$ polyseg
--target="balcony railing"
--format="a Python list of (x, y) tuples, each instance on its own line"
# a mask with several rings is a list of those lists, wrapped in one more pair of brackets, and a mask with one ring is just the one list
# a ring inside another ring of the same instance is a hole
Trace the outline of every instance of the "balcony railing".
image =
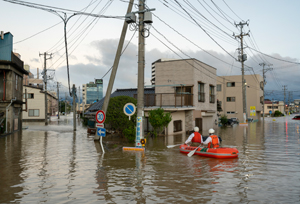
[(214, 94), (210, 94), (210, 98), (209, 102), (211, 103), (215, 103), (215, 95)]
[[(155, 106), (162, 107), (184, 107), (193, 106), (193, 94), (184, 94), (164, 93), (157, 93), (155, 94), (145, 94), (144, 97), (144, 106), (147, 107), (151, 107)], [(138, 99), (137, 98), (137, 94), (134, 94), (134, 98)]]
[(15, 63), (19, 68), (23, 69), (24, 65), (23, 61), (21, 60), (12, 52), (11, 55), (11, 62)]

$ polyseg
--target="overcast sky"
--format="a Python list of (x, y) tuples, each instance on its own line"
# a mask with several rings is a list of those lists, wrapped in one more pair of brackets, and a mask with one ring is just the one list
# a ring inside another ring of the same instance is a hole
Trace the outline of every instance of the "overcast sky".
[[(300, 75), (299, 70), (299, 50), (300, 44), (299, 14), (300, 1), (258, 0), (247, 1), (221, 0), (176, 0), (155, 0), (146, 2), (148, 8), (155, 8), (152, 27), (149, 28), (150, 34), (146, 39), (146, 52), (145, 83), (150, 85), (151, 71), (151, 63), (160, 58), (167, 58), (184, 59), (192, 57), (217, 68), (217, 76), (241, 75), (240, 63), (233, 59), (238, 55), (239, 42), (233, 37), (233, 33), (238, 36), (240, 30), (233, 24), (248, 20), (249, 26), (244, 27), (243, 32), (251, 35), (244, 38), (248, 59), (245, 63), (247, 67), (246, 74), (262, 74), (262, 68), (258, 63), (272, 64), (273, 70), (266, 73), (266, 98), (282, 99), (283, 95), (283, 85), (287, 85), (287, 91), (292, 91), (293, 99), (300, 98), (300, 90), (298, 84)], [(43, 69), (44, 60), (40, 53), (48, 52), (53, 54), (53, 58), (47, 61), (47, 67), (56, 70), (54, 80), (62, 83), (65, 90), (68, 85), (63, 36), (64, 26), (59, 16), (44, 10), (11, 3), (0, 0), (1, 24), (0, 31), (11, 32), (14, 37), (14, 51), (20, 54), (24, 63), (30, 65), (31, 71), (35, 75), (37, 68)], [(71, 85), (75, 83), (77, 87), (101, 77), (112, 67), (123, 24), (123, 20), (118, 18), (97, 18), (81, 15), (77, 15), (69, 19), (67, 26)], [(58, 8), (116, 17), (125, 15), (128, 5), (128, 0), (85, 0), (79, 1), (63, 0), (32, 0), (29, 2), (50, 6), (58, 12)], [(138, 41), (137, 34), (132, 27), (127, 32), (124, 48), (128, 44), (121, 58), (113, 91), (118, 88), (137, 88), (137, 67)], [(104, 93), (106, 89), (110, 74), (110, 71), (104, 78)], [(73, 15), (74, 11), (68, 11), (67, 16)], [(134, 6), (132, 11), (137, 11), (138, 7)], [(58, 14), (63, 15), (60, 11)]]

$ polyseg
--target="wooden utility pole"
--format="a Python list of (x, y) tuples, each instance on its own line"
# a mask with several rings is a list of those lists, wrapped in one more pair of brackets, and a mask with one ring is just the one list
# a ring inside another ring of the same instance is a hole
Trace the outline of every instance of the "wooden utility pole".
[[(44, 80), (44, 84), (45, 88), (44, 86), (45, 98), (45, 125), (48, 125), (48, 110), (47, 95), (47, 75), (46, 60), (49, 59), (53, 58), (52, 57), (52, 54), (47, 54), (45, 51), (43, 54), (39, 54), (39, 56), (44, 55), (44, 69), (43, 74)], [(47, 55), (51, 55), (50, 56), (48, 59), (47, 56)]]
[(249, 33), (245, 34), (243, 31), (243, 26), (249, 24), (246, 22), (242, 23), (241, 21), (239, 24), (235, 24), (237, 28), (239, 25), (240, 29), (240, 35), (235, 36), (235, 37), (240, 39), (240, 46), (241, 46), (240, 50), (241, 56), (240, 54), (239, 61), (241, 62), (242, 80), (242, 86), (243, 110), (244, 123), (246, 122), (247, 116), (246, 98), (246, 83), (244, 77), (244, 61), (248, 60), (247, 59), (246, 54), (244, 54), (243, 49), (244, 49), (243, 44), (243, 37), (249, 35)]
[(287, 114), (285, 110), (286, 108), (285, 109), (286, 105), (286, 93), (287, 87), (286, 89), (287, 85), (283, 85), (284, 97), (284, 112)]

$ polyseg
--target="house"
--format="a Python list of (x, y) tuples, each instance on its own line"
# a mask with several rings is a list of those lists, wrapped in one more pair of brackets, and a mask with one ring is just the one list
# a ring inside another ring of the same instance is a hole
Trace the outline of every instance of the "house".
[[(243, 108), (242, 85), (242, 75), (236, 75), (232, 76), (217, 76), (217, 98), (222, 108), (220, 115), (225, 115), (229, 118), (238, 118), (240, 122), (244, 120), (243, 113)], [(255, 74), (257, 75), (244, 75), (244, 79), (246, 80), (246, 106), (247, 114), (248, 118), (252, 118), (254, 120), (260, 119), (262, 110), (263, 96), (263, 91), (260, 85), (263, 83), (263, 79), (261, 75)]]
[[(23, 88), (23, 94), (24, 92), (23, 101), (27, 104), (23, 105), (23, 109), (27, 110), (23, 112), (23, 121), (30, 122), (36, 121), (34, 122), (41, 121), (39, 122), (45, 121), (45, 93), (42, 89), (42, 88), (38, 86), (34, 86), (24, 85)], [(58, 108), (58, 99), (56, 95), (52, 93), (48, 92), (47, 91), (47, 96), (48, 104), (47, 102), (48, 110), (47, 109), (48, 113), (49, 116), (53, 116), (57, 114)], [(25, 93), (27, 93), (27, 102), (26, 102), (26, 98)]]
[(12, 53), (13, 47), (13, 35), (9, 32), (4, 34), (4, 38), (0, 38), (0, 134), (4, 133), (8, 134), (22, 129), (22, 108), (23, 100), (22, 102), (23, 92), (23, 75), (28, 75), (28, 73), (23, 66), (23, 62), (20, 58), (21, 56), (17, 53)]
[(283, 101), (275, 101), (265, 100), (264, 103), (264, 109), (265, 115), (270, 115), (275, 113), (275, 111), (280, 111), (281, 113), (285, 113), (285, 106)]

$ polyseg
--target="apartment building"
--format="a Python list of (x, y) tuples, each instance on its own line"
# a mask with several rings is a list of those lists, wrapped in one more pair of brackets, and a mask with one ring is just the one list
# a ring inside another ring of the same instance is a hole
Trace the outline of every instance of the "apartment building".
[[(195, 59), (185, 59), (181, 60), (169, 59), (160, 59), (152, 63), (152, 76), (151, 80), (152, 84), (155, 88), (155, 98), (145, 95), (145, 113), (150, 110), (154, 109), (161, 106), (165, 111), (170, 112), (172, 116), (172, 120), (169, 125), (167, 130), (168, 134), (182, 133), (188, 131), (192, 131), (194, 126), (198, 126), (202, 134), (208, 135), (208, 129), (213, 128), (217, 116), (216, 107), (217, 107), (215, 95), (216, 89), (216, 68), (215, 68)], [(155, 101), (155, 105), (150, 105)]]
[(275, 111), (279, 111), (284, 114), (285, 112), (285, 106), (283, 101), (275, 101), (265, 100), (264, 105), (264, 111), (265, 115), (269, 115), (274, 114)]
[[(243, 108), (242, 85), (242, 75), (235, 75), (233, 76), (217, 76), (217, 85), (216, 89), (217, 99), (221, 105), (222, 110), (219, 114), (228, 116), (226, 118), (238, 118), (240, 122), (244, 120), (243, 115)], [(257, 74), (255, 75), (244, 75), (246, 83), (246, 102), (247, 118), (251, 118), (254, 120), (260, 119), (262, 110), (263, 96), (263, 91), (260, 84), (263, 84), (263, 77)]]

